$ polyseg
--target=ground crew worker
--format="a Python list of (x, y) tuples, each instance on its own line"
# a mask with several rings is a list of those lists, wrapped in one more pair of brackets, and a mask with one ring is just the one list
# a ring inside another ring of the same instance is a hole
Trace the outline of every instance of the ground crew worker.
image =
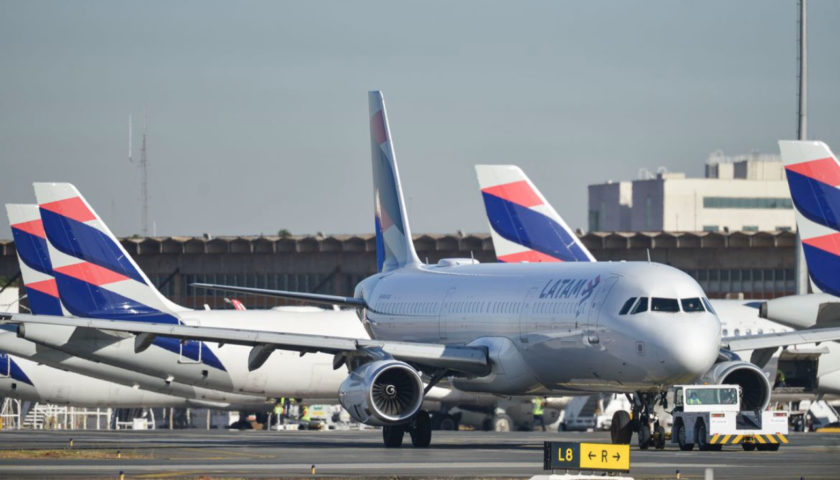
[(284, 408), (284, 400), (285, 400), (282, 396), (277, 403), (275, 403), (273, 411), (277, 419), (276, 425), (282, 424), (285, 415)]
[(542, 431), (546, 431), (544, 419), (544, 399), (540, 397), (536, 397), (532, 399), (532, 414), (533, 416), (532, 429), (536, 431), (536, 423), (539, 422), (542, 428)]
[(780, 369), (778, 370), (777, 371), (776, 380), (774, 386), (775, 387), (786, 387), (786, 378), (784, 372)]
[(690, 394), (689, 398), (687, 403), (691, 405), (699, 405), (700, 401), (696, 392), (692, 391)]
[(303, 407), (303, 412), (301, 417), (300, 418), (301, 421), (310, 422), (311, 418), (310, 419), (309, 410), (308, 408), (305, 404)]

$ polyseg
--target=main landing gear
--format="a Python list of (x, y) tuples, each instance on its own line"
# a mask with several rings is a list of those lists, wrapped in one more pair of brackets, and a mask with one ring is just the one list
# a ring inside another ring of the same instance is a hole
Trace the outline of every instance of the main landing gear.
[(389, 426), (384, 426), (382, 430), (384, 445), (389, 448), (396, 448), (401, 446), (403, 442), (403, 437), (406, 432), (410, 434), (412, 445), (419, 448), (425, 448), (430, 445), (432, 428), (430, 414), (424, 410), (420, 410), (409, 423)]
[(632, 417), (629, 412), (622, 410), (614, 413), (611, 426), (611, 442), (615, 444), (630, 444), (634, 431), (637, 435), (639, 448), (643, 450), (653, 447), (657, 449), (664, 449), (665, 443), (665, 430), (653, 414), (657, 402), (665, 406), (665, 393), (658, 393), (640, 392), (633, 395), (627, 395), (632, 405)]

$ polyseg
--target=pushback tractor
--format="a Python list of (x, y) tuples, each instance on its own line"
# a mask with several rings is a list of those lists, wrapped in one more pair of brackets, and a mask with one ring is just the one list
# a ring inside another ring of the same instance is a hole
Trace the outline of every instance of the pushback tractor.
[(778, 450), (781, 444), (788, 444), (788, 411), (761, 410), (741, 410), (741, 388), (737, 385), (675, 385), (674, 396), (672, 442), (677, 443), (682, 451), (690, 451), (696, 446), (701, 450), (721, 450), (724, 445), (741, 445), (744, 450)]

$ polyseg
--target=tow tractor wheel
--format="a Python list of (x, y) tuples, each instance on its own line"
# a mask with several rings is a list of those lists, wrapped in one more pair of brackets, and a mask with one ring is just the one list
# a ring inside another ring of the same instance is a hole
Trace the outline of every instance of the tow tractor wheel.
[(638, 436), (638, 445), (641, 450), (647, 450), (651, 444), (651, 432), (650, 427), (646, 424), (641, 424), (637, 434)]
[(420, 410), (415, 416), (409, 431), (412, 441), (413, 447), (424, 448), (430, 446), (431, 436), (431, 420), (428, 412), (424, 410)]
[(666, 439), (665, 438), (665, 430), (662, 426), (657, 424), (654, 429), (653, 437), (653, 442), (656, 449), (661, 450), (665, 448)]
[(629, 413), (626, 411), (621, 410), (615, 412), (612, 419), (612, 423), (610, 428), (611, 434), (611, 442), (614, 444), (630, 444), (632, 437), (632, 422)]
[(756, 449), (756, 444), (751, 442), (746, 442), (741, 444), (744, 451), (752, 451)]
[(756, 448), (760, 451), (777, 451), (781, 445), (777, 443), (768, 443), (766, 444), (760, 444), (756, 445)]
[(384, 426), (382, 430), (384, 445), (388, 448), (399, 448), (402, 444), (405, 431), (404, 425), (394, 425), (392, 426)]
[(695, 440), (699, 450), (707, 451), (710, 450), (710, 445), (708, 442), (707, 434), (707, 430), (705, 424), (702, 420), (698, 420), (695, 426), (695, 430), (696, 436)]
[(686, 431), (684, 423), (679, 419), (675, 427), (675, 430), (679, 446), (682, 451), (691, 451), (694, 447), (694, 443), (688, 443), (686, 436)]

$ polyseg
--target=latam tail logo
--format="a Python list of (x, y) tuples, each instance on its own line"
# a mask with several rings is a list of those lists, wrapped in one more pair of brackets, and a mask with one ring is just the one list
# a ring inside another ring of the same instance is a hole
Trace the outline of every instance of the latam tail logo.
[(480, 165), (476, 168), (487, 215), (492, 231), (494, 244), (499, 262), (538, 262), (595, 261), (577, 237), (548, 203), (536, 188), (519, 168), (514, 166), (496, 166)]
[(834, 295), (840, 295), (840, 223), (840, 165), (828, 146), (821, 142), (805, 141), (781, 141), (780, 145), (790, 192), (797, 214), (797, 223), (811, 279), (817, 287)]
[(42, 315), (63, 315), (64, 313), (59, 296), (58, 288), (52, 273), (53, 269), (48, 252), (46, 235), (36, 205), (7, 205), (7, 213), (16, 249), (23, 282), (26, 289), (29, 306), (32, 313)]

